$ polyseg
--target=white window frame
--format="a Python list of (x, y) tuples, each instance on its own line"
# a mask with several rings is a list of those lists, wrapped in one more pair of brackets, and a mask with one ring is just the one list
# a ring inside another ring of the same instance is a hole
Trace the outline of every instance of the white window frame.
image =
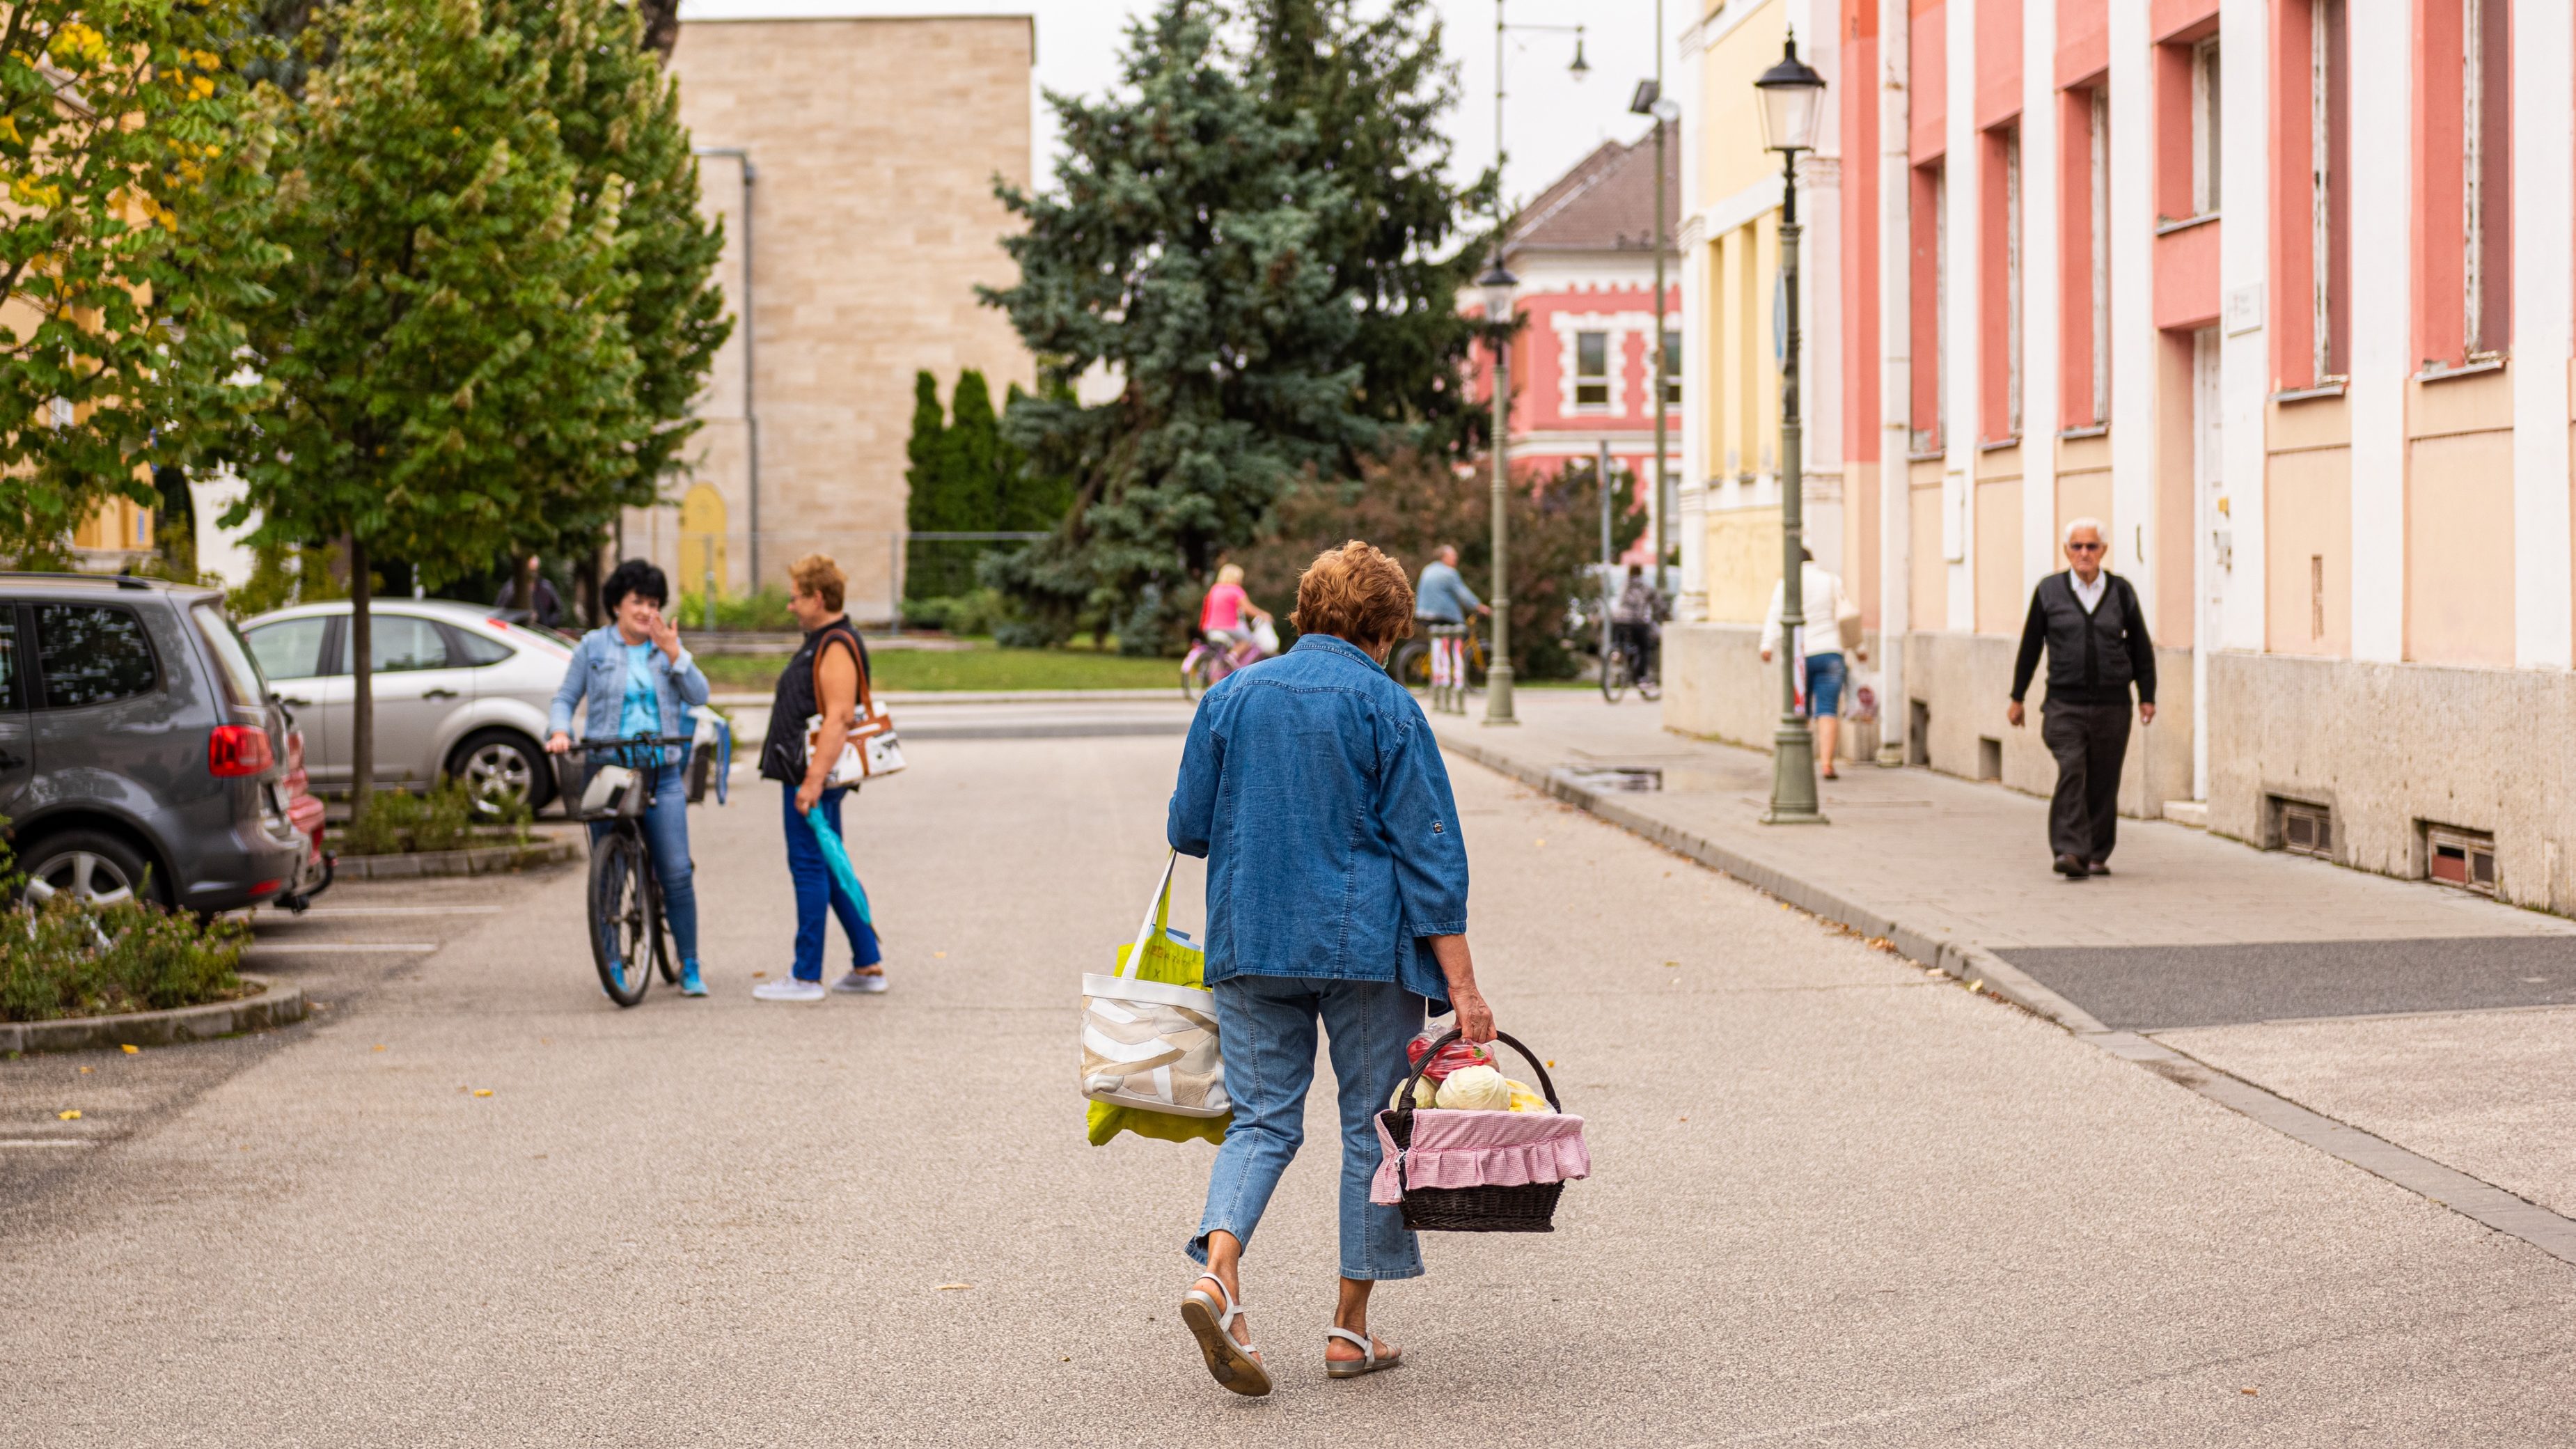
[[(1573, 385), (1573, 404), (1576, 410), (1586, 412), (1609, 412), (1615, 403), (1611, 360), (1618, 333), (1602, 328), (1586, 328), (1573, 334), (1575, 367)], [(1600, 339), (1600, 371), (1594, 374), (1583, 371), (1583, 343), (1588, 338)], [(1599, 387), (1600, 397), (1585, 399), (1584, 392), (1587, 387)]]
[(2192, 197), (2195, 218), (2215, 217), (2220, 213), (2223, 130), (2221, 56), (2219, 38), (2213, 35), (2194, 45), (2191, 58), (2192, 100)]
[(2311, 0), (2311, 159), (2312, 181), (2311, 241), (2313, 322), (2312, 353), (2313, 386), (2325, 386), (2340, 375), (2333, 349), (2332, 304), (2332, 190), (2345, 179), (2332, 174), (2332, 142), (2336, 100), (2332, 92), (2332, 47), (2343, 0)]
[(2005, 197), (2005, 275), (2007, 326), (2006, 361), (2006, 411), (2009, 436), (2019, 438), (2024, 431), (2024, 318), (2022, 149), (2020, 127), (2016, 121), (2002, 138)]
[(2095, 426), (2107, 425), (2110, 402), (2110, 277), (2109, 224), (2110, 208), (2107, 86), (2095, 85), (2089, 92), (2090, 205), (2092, 400), (2092, 420)]

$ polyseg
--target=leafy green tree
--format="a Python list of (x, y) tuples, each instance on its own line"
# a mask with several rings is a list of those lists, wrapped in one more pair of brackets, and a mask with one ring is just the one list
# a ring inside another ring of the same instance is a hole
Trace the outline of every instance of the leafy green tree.
[(234, 382), (235, 312), (279, 253), (264, 231), (270, 122), (230, 58), (248, 23), (241, 0), (109, 4), (22, 0), (0, 14), (0, 383), (0, 548), (45, 554), (112, 496), (153, 503), (152, 465), (187, 465), (220, 440), (256, 392)]
[(337, 7), (315, 22), (326, 30), (331, 63), (315, 71), (276, 161), (281, 175), (273, 235), (292, 252), (256, 305), (244, 308), (248, 366), (263, 378), (271, 397), (232, 455), (249, 488), (233, 523), (258, 510), (261, 542), (345, 539), (351, 583), (355, 810), (365, 813), (372, 773), (370, 558), (406, 558), (430, 585), (483, 566), (520, 534), (529, 510), (550, 500), (525, 459), (556, 460), (623, 441), (639, 366), (618, 310), (625, 296), (613, 203), (583, 212), (578, 162), (565, 151), (547, 101), (551, 67), (510, 27), (490, 23), (476, 0), (404, 0)]
[(491, 24), (517, 30), (532, 59), (546, 67), (546, 100), (565, 152), (577, 166), (573, 216), (576, 228), (612, 225), (622, 283), (615, 306), (637, 365), (623, 417), (564, 456), (526, 459), (548, 498), (514, 542), (526, 552), (591, 553), (622, 508), (654, 505), (700, 423), (692, 406), (731, 327), (714, 273), (724, 245), (721, 227), (704, 218), (690, 133), (680, 119), (678, 83), (646, 40), (645, 20), (627, 0), (486, 0)]
[[(1014, 442), (1006, 425), (999, 436), (997, 466), (1002, 478), (1001, 503), (996, 528), (1009, 531), (1040, 532), (1054, 529), (1063, 523), (1075, 497), (1071, 479), (1037, 469), (1024, 449)], [(1004, 419), (1029, 395), (1015, 382), (1008, 389), (1003, 415)], [(1059, 400), (1070, 397), (1070, 390), (1058, 387)]]
[[(1345, 355), (1361, 368), (1357, 407), (1416, 447), (1455, 452), (1481, 439), (1487, 416), (1460, 385), (1478, 325), (1454, 304), (1487, 260), (1484, 246), (1460, 244), (1462, 227), (1492, 209), (1498, 179), (1490, 169), (1463, 188), (1446, 177), (1453, 153), (1448, 120), (1458, 101), (1457, 67), (1443, 55), (1441, 24), (1431, 0), (1251, 0), (1254, 37), (1248, 73), (1270, 119), (1282, 128), (1310, 120), (1312, 140), (1303, 164), (1332, 174), (1346, 190), (1346, 203), (1316, 217), (1311, 244), (1348, 291), (1359, 321)], [(1359, 459), (1349, 458), (1340, 471), (1355, 477)]]
[(1120, 397), (1087, 408), (1058, 388), (1019, 401), (1010, 432), (1044, 474), (1072, 479), (1076, 501), (1061, 532), (996, 571), (1040, 633), (1057, 638), (1107, 623), (1130, 651), (1157, 652), (1178, 647), (1202, 578), (1219, 553), (1259, 536), (1274, 500), (1302, 474), (1328, 471), (1377, 442), (1381, 428), (1356, 405), (1362, 368), (1349, 356), (1360, 316), (1319, 239), (1320, 218), (1352, 203), (1349, 184), (1315, 162), (1314, 121), (1273, 115), (1219, 35), (1227, 14), (1212, 0), (1167, 0), (1152, 18), (1130, 25), (1119, 91), (1099, 101), (1050, 94), (1065, 136), (1058, 191), (1037, 195), (1004, 185), (998, 195), (1026, 225), (1004, 241), (1021, 272), (1018, 284), (982, 295), (1006, 312), (1051, 384), (1064, 385), (1098, 362), (1127, 380)]

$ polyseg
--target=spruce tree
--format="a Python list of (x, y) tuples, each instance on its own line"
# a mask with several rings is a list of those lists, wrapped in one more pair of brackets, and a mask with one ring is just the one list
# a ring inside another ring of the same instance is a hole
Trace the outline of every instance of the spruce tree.
[[(1442, 27), (1430, 0), (1253, 0), (1252, 80), (1275, 124), (1311, 120), (1313, 143), (1303, 162), (1337, 178), (1348, 203), (1317, 217), (1313, 243), (1349, 294), (1360, 316), (1347, 356), (1361, 367), (1358, 407), (1371, 418), (1406, 430), (1406, 443), (1434, 451), (1461, 451), (1483, 434), (1485, 413), (1460, 387), (1478, 327), (1455, 303), (1487, 261), (1485, 246), (1460, 243), (1468, 219), (1490, 213), (1497, 181), (1490, 169), (1464, 189), (1446, 177), (1453, 150), (1447, 124), (1459, 98), (1456, 68), (1442, 53)], [(1359, 459), (1345, 459), (1345, 475), (1356, 476)]]
[(1042, 472), (1072, 479), (1077, 498), (1062, 532), (995, 570), (1042, 637), (1063, 638), (1081, 626), (1115, 628), (1125, 649), (1148, 653), (1178, 646), (1207, 573), (1222, 553), (1260, 535), (1274, 501), (1303, 472), (1335, 470), (1376, 443), (1383, 430), (1357, 404), (1363, 369), (1351, 356), (1360, 318), (1348, 283), (1336, 275), (1319, 219), (1352, 204), (1351, 185), (1318, 162), (1318, 130), (1309, 115), (1275, 115), (1219, 35), (1227, 16), (1214, 0), (1167, 0), (1151, 19), (1130, 24), (1119, 91), (1100, 101), (1050, 95), (1065, 136), (1057, 190), (1037, 195), (1004, 185), (998, 195), (1026, 225), (1004, 241), (1021, 272), (1018, 284), (982, 295), (1006, 311), (1049, 382), (1063, 386), (1099, 361), (1127, 379), (1119, 398), (1087, 408), (1057, 390), (1022, 400), (1010, 416), (1011, 434)]

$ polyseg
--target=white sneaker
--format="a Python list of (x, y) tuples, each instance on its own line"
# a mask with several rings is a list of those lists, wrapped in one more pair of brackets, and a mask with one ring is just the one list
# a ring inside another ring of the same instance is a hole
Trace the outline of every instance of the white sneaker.
[(825, 989), (820, 982), (790, 978), (767, 982), (754, 986), (752, 995), (761, 1000), (807, 1002), (823, 1000), (826, 994)]
[(877, 994), (889, 990), (889, 982), (883, 971), (865, 972), (852, 969), (834, 983), (831, 989), (836, 992), (852, 994)]

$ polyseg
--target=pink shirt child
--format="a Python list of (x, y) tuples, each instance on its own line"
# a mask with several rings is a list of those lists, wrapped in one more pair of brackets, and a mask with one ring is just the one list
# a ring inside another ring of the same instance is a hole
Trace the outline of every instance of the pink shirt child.
[(1249, 600), (1245, 590), (1237, 584), (1221, 583), (1210, 589), (1205, 597), (1200, 624), (1202, 632), (1217, 630), (1240, 633), (1242, 628), (1242, 610)]

